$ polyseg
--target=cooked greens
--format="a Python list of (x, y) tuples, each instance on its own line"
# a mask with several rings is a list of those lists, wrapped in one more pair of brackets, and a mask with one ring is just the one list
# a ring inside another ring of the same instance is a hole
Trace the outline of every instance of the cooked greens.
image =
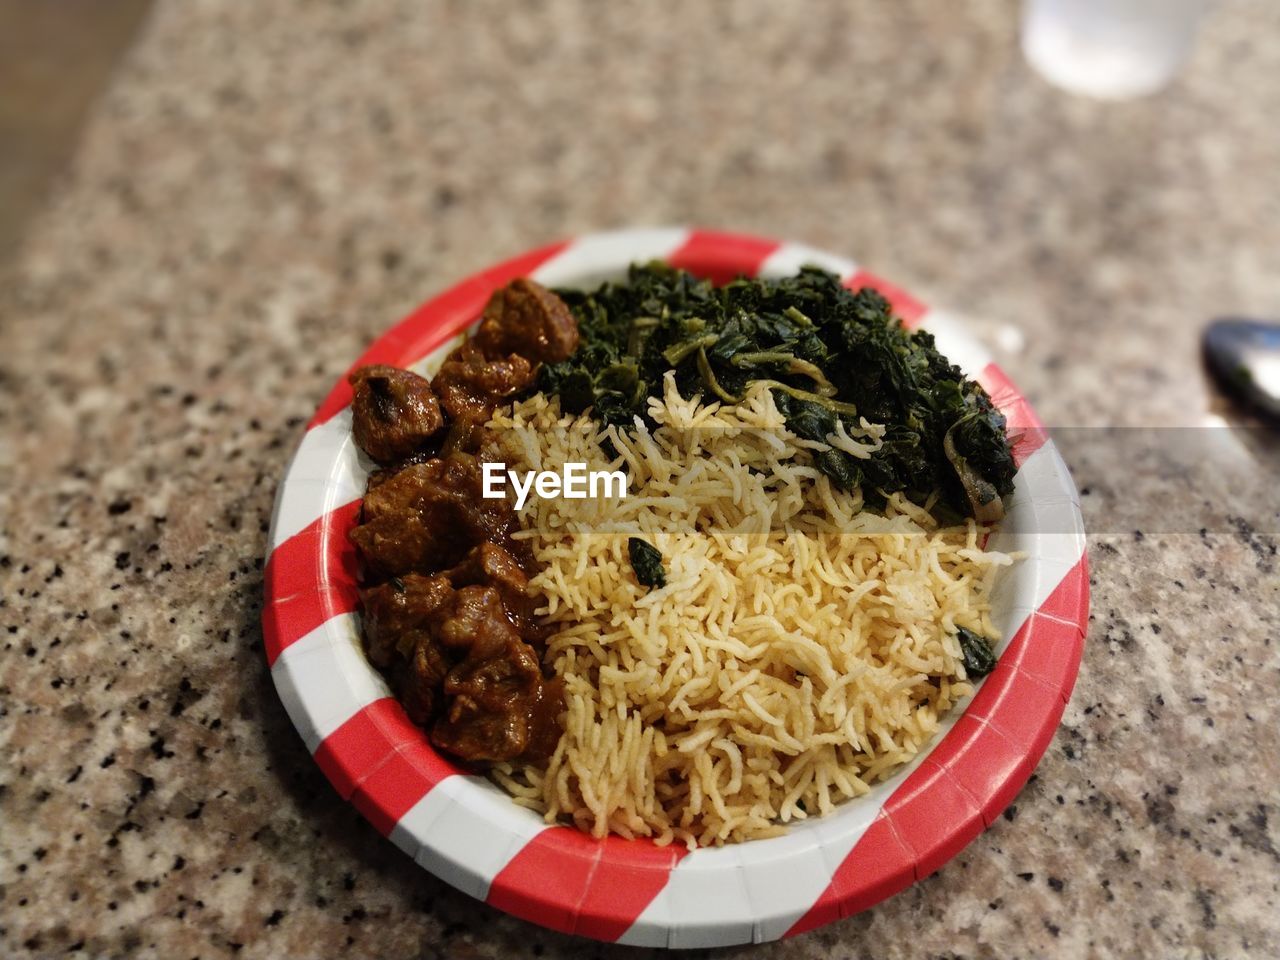
[(965, 628), (959, 628), (957, 634), (967, 677), (971, 680), (977, 680), (989, 674), (996, 666), (997, 658), (988, 639)]
[(645, 540), (637, 537), (629, 537), (628, 542), (629, 558), (638, 582), (647, 587), (664, 587), (666, 583), (665, 569), (661, 552)]
[(825, 442), (841, 421), (855, 427), (859, 416), (887, 427), (881, 447), (865, 460), (833, 448), (816, 455), (817, 466), (843, 489), (860, 488), (869, 507), (881, 506), (887, 494), (899, 491), (918, 504), (939, 493), (935, 512), (947, 519), (970, 514), (985, 522), (1001, 517), (1000, 498), (1012, 491), (1015, 468), (1002, 417), (983, 389), (940, 355), (929, 332), (905, 330), (883, 297), (868, 287), (852, 293), (827, 271), (806, 266), (794, 277), (772, 280), (741, 279), (720, 287), (658, 262), (632, 267), (626, 283), (607, 283), (593, 292), (558, 290), (578, 321), (582, 344), (570, 359), (541, 368), (540, 389), (559, 395), (563, 409), (573, 414), (589, 410), (600, 422), (630, 426), (636, 416), (644, 417), (647, 397), (660, 395), (664, 373), (674, 369), (680, 394), (736, 403), (753, 381), (768, 381), (791, 430), (805, 439)]

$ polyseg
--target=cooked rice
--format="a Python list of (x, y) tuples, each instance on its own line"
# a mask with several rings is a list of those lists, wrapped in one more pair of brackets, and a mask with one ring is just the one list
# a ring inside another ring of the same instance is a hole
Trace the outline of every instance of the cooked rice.
[[(728, 406), (681, 398), (668, 375), (663, 398), (649, 403), (656, 429), (602, 430), (588, 418), (560, 416), (558, 400), (537, 394), (494, 418), (508, 445), (508, 468), (524, 471), (584, 461), (592, 471), (627, 466), (631, 496), (610, 501), (529, 498), (521, 518), (543, 569), (532, 584), (548, 599), (547, 619), (562, 626), (549, 643), (548, 661), (566, 681), (565, 733), (546, 770), (500, 764), (492, 774), (519, 802), (592, 833), (709, 845), (777, 835), (787, 823), (828, 812), (911, 759), (937, 729), (939, 718), (970, 691), (954, 631), (960, 625), (994, 637), (987, 596), (996, 570), (1011, 558), (980, 549), (986, 531), (975, 523), (939, 530), (927, 511), (894, 495), (884, 517), (862, 512), (861, 495), (838, 489), (811, 464), (811, 443), (789, 433), (768, 389), (759, 384), (741, 404)], [(651, 590), (638, 584), (627, 557), (628, 534), (642, 536), (663, 552), (667, 586)], [(842, 450), (874, 450), (882, 430), (866, 422), (831, 441)], [(620, 456), (611, 461), (600, 448), (608, 438)]]

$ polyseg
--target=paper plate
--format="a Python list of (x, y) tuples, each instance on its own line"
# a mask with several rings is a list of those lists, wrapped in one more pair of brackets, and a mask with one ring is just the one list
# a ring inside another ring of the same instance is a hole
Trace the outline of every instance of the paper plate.
[(472, 276), (426, 303), (380, 338), (357, 363), (421, 364), (477, 319), (492, 290), (521, 275), (552, 286), (588, 286), (623, 275), (629, 263), (658, 258), (719, 282), (744, 275), (784, 276), (811, 262), (838, 273), (851, 288), (869, 284), (885, 294), (905, 322), (932, 330), (942, 351), (987, 389), (1018, 435), (1016, 489), (992, 548), (1026, 554), (1002, 576), (993, 594), (994, 619), (1005, 637), (997, 667), (948, 718), (929, 746), (893, 777), (827, 816), (797, 824), (783, 837), (694, 851), (610, 837), (602, 843), (564, 826), (549, 826), (494, 787), (435, 753), (423, 731), (413, 725), (363, 655), (359, 632), (354, 552), (346, 535), (356, 521), (366, 478), (351, 437), (350, 390), (344, 377), (319, 407), (278, 491), (266, 570), (265, 647), (277, 689), (300, 735), (338, 792), (418, 863), (464, 892), (519, 917), (559, 931), (642, 946), (702, 947), (785, 938), (865, 909), (937, 870), (996, 818), (1025, 783), (1055, 731), (1077, 673), (1087, 619), (1088, 580), (1078, 496), (1069, 473), (1028, 404), (959, 323), (841, 258), (804, 246), (737, 234), (681, 229), (641, 229), (591, 235), (531, 251)]

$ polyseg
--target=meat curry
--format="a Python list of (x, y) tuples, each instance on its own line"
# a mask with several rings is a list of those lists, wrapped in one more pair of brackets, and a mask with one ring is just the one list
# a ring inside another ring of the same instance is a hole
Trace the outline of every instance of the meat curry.
[(476, 334), (450, 353), (433, 380), (390, 366), (364, 366), (352, 372), (354, 441), (380, 467), (369, 479), (359, 523), (350, 534), (362, 562), (363, 631), (369, 660), (384, 673), (412, 721), (427, 729), (435, 746), (467, 762), (544, 761), (553, 753), (561, 734), (562, 681), (544, 674), (542, 660), (547, 635), (534, 614), (539, 602), (527, 586), (535, 565), (530, 551), (513, 536), (519, 521), (509, 502), (482, 497), (482, 463), (497, 459), (498, 443), (485, 425), (496, 408), (533, 386), (539, 365), (564, 360), (576, 350), (579, 337), (576, 321), (559, 297), (530, 280), (520, 278), (492, 295)]

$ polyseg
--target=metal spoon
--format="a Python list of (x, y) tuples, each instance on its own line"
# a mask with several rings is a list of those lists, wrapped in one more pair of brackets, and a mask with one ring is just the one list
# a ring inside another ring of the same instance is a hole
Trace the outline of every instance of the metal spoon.
[(1202, 343), (1207, 365), (1224, 391), (1251, 404), (1272, 418), (1280, 419), (1280, 324), (1242, 318), (1229, 317), (1216, 320), (1205, 330)]

